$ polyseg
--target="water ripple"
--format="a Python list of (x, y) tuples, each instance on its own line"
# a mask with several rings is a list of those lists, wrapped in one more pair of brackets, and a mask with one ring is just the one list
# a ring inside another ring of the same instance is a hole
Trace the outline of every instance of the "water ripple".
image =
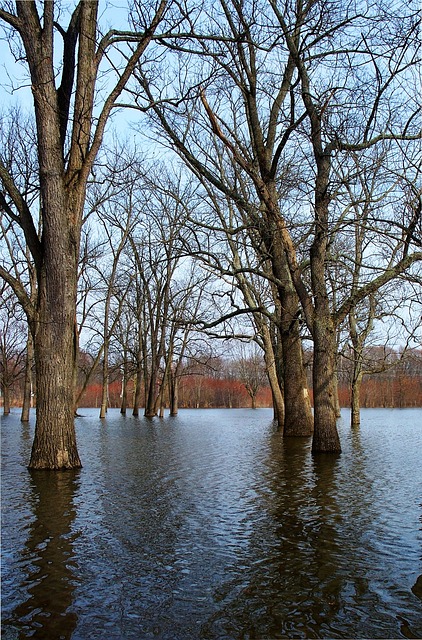
[(184, 411), (175, 419), (151, 420), (124, 418), (112, 410), (103, 422), (89, 409), (77, 422), (78, 439), (84, 467), (80, 472), (55, 475), (30, 475), (25, 468), (33, 431), (19, 425), (17, 414), (4, 421), (2, 432), (3, 621), (4, 638), (134, 639), (273, 638), (422, 637), (421, 566), (421, 484), (420, 453), (422, 442), (421, 411), (364, 411), (360, 433), (349, 431), (347, 411), (340, 426), (343, 455), (312, 458), (309, 439), (281, 439), (272, 422), (270, 410)]

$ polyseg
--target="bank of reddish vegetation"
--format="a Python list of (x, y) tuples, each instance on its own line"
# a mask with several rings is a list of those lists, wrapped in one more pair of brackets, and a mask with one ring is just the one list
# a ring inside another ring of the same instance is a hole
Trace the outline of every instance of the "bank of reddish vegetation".
[[(361, 408), (383, 407), (387, 408), (422, 407), (422, 351), (413, 351), (411, 356), (378, 373), (364, 376), (361, 391)], [(212, 375), (187, 373), (180, 378), (179, 408), (230, 408), (251, 407), (251, 400), (244, 383), (235, 377), (230, 369), (223, 366), (216, 368)], [(101, 380), (98, 373), (88, 386), (79, 404), (82, 407), (99, 407), (101, 402)], [(339, 385), (338, 389), (340, 405), (344, 407), (350, 406), (350, 371), (346, 363), (342, 362), (339, 371)], [(119, 407), (121, 403), (121, 379), (118, 366), (111, 377), (109, 388), (109, 407)], [(10, 406), (21, 406), (23, 394), (23, 374), (14, 380), (9, 389)], [(264, 386), (257, 392), (256, 407), (270, 407), (272, 403), (271, 392), (269, 386)], [(131, 407), (133, 395), (133, 381), (130, 381), (128, 387), (128, 403)], [(312, 401), (311, 368), (308, 364), (308, 383)]]
[[(224, 380), (199, 376), (190, 376), (181, 380), (179, 399), (179, 408), (238, 408), (251, 406), (251, 401), (243, 384), (235, 380)], [(362, 384), (361, 395), (361, 407), (366, 408), (384, 407), (389, 408), (422, 407), (422, 376), (415, 377), (403, 376), (384, 378), (378, 375), (376, 379), (368, 377)], [(99, 407), (101, 395), (101, 385), (96, 383), (89, 386), (83, 398), (80, 406), (91, 407)], [(121, 384), (118, 380), (111, 383), (109, 387), (110, 407), (119, 407), (121, 400)], [(258, 392), (257, 399), (257, 407), (268, 407), (272, 405), (270, 387), (265, 387)], [(341, 407), (348, 407), (350, 403), (350, 387), (345, 384), (339, 384), (339, 398)], [(312, 388), (310, 393), (312, 399)]]

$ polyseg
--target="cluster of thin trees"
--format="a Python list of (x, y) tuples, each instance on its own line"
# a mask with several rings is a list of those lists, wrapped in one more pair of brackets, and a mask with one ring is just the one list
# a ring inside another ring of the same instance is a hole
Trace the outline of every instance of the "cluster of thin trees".
[[(262, 348), (277, 419), (285, 435), (313, 435), (313, 452), (340, 452), (336, 421), (338, 413), (337, 372), (338, 354), (347, 344), (353, 363), (356, 394), (363, 374), (365, 345), (373, 330), (395, 316), (412, 332), (412, 315), (420, 313), (421, 258), (420, 115), (418, 100), (418, 7), (416, 3), (324, 0), (267, 0), (169, 3), (136, 1), (130, 4), (125, 29), (112, 28), (121, 17), (107, 8), (99, 19), (96, 1), (81, 0), (68, 15), (60, 3), (23, 1), (0, 9), (0, 17), (15, 59), (26, 66), (35, 116), (35, 127), (16, 112), (2, 115), (1, 162), (2, 261), (0, 275), (14, 292), (24, 311), (33, 345), (37, 386), (37, 419), (30, 468), (68, 468), (80, 466), (74, 431), (75, 388), (79, 346), (85, 321), (101, 309), (97, 329), (90, 324), (89, 341), (102, 336), (97, 350), (106, 378), (110, 337), (121, 333), (121, 349), (129, 343), (123, 332), (132, 331), (138, 350), (139, 377), (147, 386), (146, 415), (155, 415), (160, 405), (158, 375), (170, 385), (177, 381), (177, 364), (200, 329), (210, 336), (251, 338)], [(111, 152), (106, 126), (111, 120), (119, 132), (129, 112), (135, 152)], [(303, 353), (304, 340), (312, 344), (313, 415), (310, 404)], [(110, 248), (106, 265), (96, 258), (97, 237)], [(353, 403), (352, 424), (359, 423), (357, 402)]]

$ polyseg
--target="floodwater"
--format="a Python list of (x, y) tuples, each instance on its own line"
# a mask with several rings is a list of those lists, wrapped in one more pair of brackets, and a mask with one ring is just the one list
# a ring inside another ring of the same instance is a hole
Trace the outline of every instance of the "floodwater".
[(162, 638), (168, 640), (307, 638), (422, 638), (422, 529), (422, 410), (363, 410), (361, 431), (353, 434), (348, 425), (349, 413), (345, 410), (339, 425), (343, 449), (341, 456), (311, 456), (309, 439), (282, 440), (271, 419), (271, 410), (182, 410), (177, 418), (152, 419), (123, 417), (114, 409), (102, 423), (96, 410), (84, 410), (76, 422), (79, 450), (84, 466), (79, 472), (29, 472), (27, 468), (34, 426), (22, 426), (18, 410), (2, 420), (2, 639), (22, 638), (102, 640)]

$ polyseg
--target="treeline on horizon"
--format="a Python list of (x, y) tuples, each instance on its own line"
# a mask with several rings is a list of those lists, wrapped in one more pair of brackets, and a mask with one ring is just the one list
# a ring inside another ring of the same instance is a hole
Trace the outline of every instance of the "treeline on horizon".
[[(179, 408), (267, 408), (272, 406), (272, 396), (270, 387), (263, 376), (258, 377), (256, 370), (250, 361), (249, 375), (244, 361), (216, 357), (207, 359), (200, 363), (187, 363), (180, 374), (179, 395)], [(365, 375), (362, 384), (360, 398), (360, 408), (399, 408), (422, 407), (422, 350), (412, 350), (404, 353), (390, 349), (386, 352), (384, 347), (371, 348), (367, 353), (368, 369), (371, 361), (374, 371)], [(338, 384), (339, 407), (351, 407), (351, 380), (352, 372), (348, 358), (343, 354), (339, 357)], [(102, 389), (101, 368), (86, 387), (81, 399), (80, 408), (101, 408)], [(122, 388), (121, 365), (115, 365), (111, 370), (108, 388), (108, 408), (122, 408)], [(23, 399), (24, 368), (17, 366), (15, 379), (10, 383), (8, 403), (13, 407), (21, 407)], [(305, 351), (310, 397), (313, 405), (312, 380), (312, 351)], [(135, 390), (135, 378), (133, 375), (127, 385), (127, 411), (133, 407), (133, 397)], [(81, 364), (90, 362), (89, 354), (81, 353)], [(79, 373), (79, 390), (83, 385), (83, 365)], [(168, 398), (164, 398), (164, 409), (168, 409)], [(1, 404), (4, 408), (4, 389)], [(35, 390), (32, 403), (35, 404)]]

